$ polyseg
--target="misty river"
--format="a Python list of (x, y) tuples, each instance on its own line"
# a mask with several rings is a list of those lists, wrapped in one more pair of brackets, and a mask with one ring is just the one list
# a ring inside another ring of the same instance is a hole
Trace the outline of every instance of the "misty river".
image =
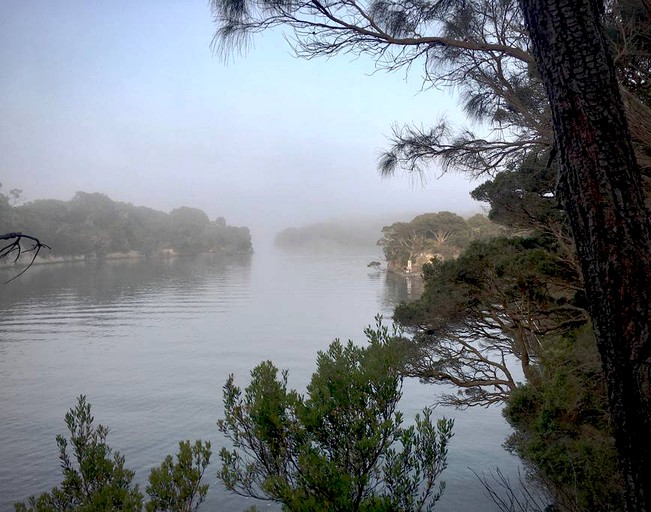
[[(166, 453), (175, 453), (180, 439), (212, 440), (213, 456), (205, 477), (211, 488), (201, 510), (240, 511), (254, 504), (262, 511), (278, 508), (229, 495), (215, 480), (219, 449), (223, 444), (215, 424), (222, 414), (222, 387), (231, 372), (239, 385), (247, 385), (250, 371), (260, 361), (270, 359), (280, 368), (289, 369), (289, 384), (302, 392), (315, 367), (316, 352), (326, 348), (335, 337), (364, 342), (362, 330), (381, 312), (388, 319), (395, 303), (409, 297), (407, 278), (367, 269), (367, 262), (380, 259), (378, 248), (348, 253), (285, 253), (271, 249), (238, 260), (204, 256), (152, 261), (128, 260), (35, 266), (17, 280), (0, 289), (0, 512), (12, 510), (12, 503), (48, 489), (61, 481), (55, 435), (67, 433), (63, 418), (79, 394), (85, 394), (92, 405), (96, 423), (110, 426), (108, 444), (126, 457), (126, 466), (134, 471), (143, 491), (150, 468), (159, 465)], [(436, 511), (496, 511), (471, 469), (480, 473), (498, 467), (508, 476), (517, 478), (517, 460), (501, 448), (509, 429), (497, 408), (460, 411), (439, 407), (433, 415), (455, 418), (455, 434), (450, 447), (449, 466), (442, 476), (448, 486)], [(407, 421), (432, 400), (441, 388), (407, 380), (401, 407)]]

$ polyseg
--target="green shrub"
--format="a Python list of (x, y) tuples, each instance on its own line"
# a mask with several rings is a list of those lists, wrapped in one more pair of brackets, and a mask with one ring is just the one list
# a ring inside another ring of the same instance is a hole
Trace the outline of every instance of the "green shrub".
[(594, 339), (589, 325), (571, 335), (551, 341), (541, 362), (542, 376), (538, 383), (521, 386), (511, 394), (503, 414), (516, 431), (506, 444), (527, 463), (535, 476), (541, 480), (552, 493), (561, 509), (596, 511), (618, 511), (624, 509), (622, 478), (618, 468), (616, 451), (610, 428), (606, 393)]
[(271, 362), (263, 362), (251, 372), (251, 382), (244, 391), (235, 385), (232, 374), (224, 387), (225, 418), (218, 423), (219, 429), (233, 444), (233, 450), (223, 449), (220, 454), (222, 465), (218, 477), (229, 490), (241, 495), (278, 502), (288, 511), (409, 511), (432, 510), (443, 490), (443, 484), (437, 485), (438, 478), (446, 466), (447, 449), (452, 433), (452, 421), (443, 419), (434, 424), (429, 410), (416, 417), (415, 426), (402, 427), (403, 416), (396, 408), (401, 395), (402, 342), (378, 321), (377, 329), (366, 329), (369, 346), (361, 347), (335, 340), (326, 351), (318, 354), (317, 367), (304, 396), (287, 388), (287, 372), (279, 372)]
[[(68, 440), (63, 435), (56, 436), (64, 479), (60, 485), (37, 497), (33, 496), (24, 503), (17, 503), (14, 508), (18, 512), (140, 512), (143, 508), (143, 497), (137, 485), (133, 483), (134, 472), (125, 468), (125, 458), (107, 446), (106, 439), (110, 429), (101, 425), (95, 427), (90, 405), (82, 394), (78, 399), (77, 405), (66, 414), (65, 419), (70, 435)], [(210, 459), (210, 443), (184, 441), (180, 443), (176, 464), (169, 454), (159, 468), (152, 469), (147, 490), (150, 500), (146, 505), (147, 512), (190, 512), (196, 509), (206, 495), (208, 485), (201, 485), (201, 479)]]

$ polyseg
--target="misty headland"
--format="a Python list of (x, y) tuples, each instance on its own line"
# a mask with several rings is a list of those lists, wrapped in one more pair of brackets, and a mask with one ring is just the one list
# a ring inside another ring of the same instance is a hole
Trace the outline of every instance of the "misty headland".
[(200, 208), (178, 207), (167, 213), (144, 206), (135, 206), (129, 203), (114, 201), (104, 194), (77, 192), (71, 200), (41, 199), (14, 206), (10, 205), (6, 196), (0, 194), (0, 232), (18, 231), (38, 238), (48, 244), (49, 248), (40, 252), (35, 263), (99, 259), (169, 257), (207, 253), (226, 255), (249, 255), (253, 250), (250, 233), (247, 227), (228, 226), (222, 216), (212, 221)]

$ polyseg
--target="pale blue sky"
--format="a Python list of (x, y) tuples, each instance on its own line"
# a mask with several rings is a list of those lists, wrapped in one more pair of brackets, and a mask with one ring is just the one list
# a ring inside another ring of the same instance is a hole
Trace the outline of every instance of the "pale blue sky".
[(364, 57), (352, 62), (350, 55), (310, 61), (295, 59), (279, 33), (263, 35), (245, 56), (235, 56), (227, 65), (209, 48), (215, 30), (207, 0), (115, 0), (4, 0), (0, 16), (0, 180), (6, 188), (21, 187), (27, 200), (46, 197), (69, 199), (77, 190), (104, 192), (115, 199), (167, 210), (183, 205), (202, 208), (212, 217), (223, 215), (229, 223), (279, 228), (343, 215), (452, 210), (464, 213), (480, 209), (467, 195), (475, 185), (454, 174), (441, 180), (430, 179), (424, 187), (405, 176), (381, 180), (374, 165), (394, 122), (434, 123), (442, 114), (456, 115), (456, 100), (446, 92), (420, 92), (418, 68), (406, 82), (404, 74), (373, 73), (373, 62)]

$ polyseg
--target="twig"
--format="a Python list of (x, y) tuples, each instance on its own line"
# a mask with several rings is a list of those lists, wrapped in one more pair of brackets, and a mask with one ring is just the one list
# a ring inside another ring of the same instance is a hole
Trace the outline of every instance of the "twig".
[[(7, 257), (13, 253), (15, 253), (14, 263), (16, 263), (22, 254), (28, 252), (32, 252), (33, 254), (31, 259), (27, 266), (23, 270), (13, 277), (2, 284), (7, 284), (16, 279), (26, 272), (31, 267), (42, 248), (52, 249), (49, 246), (41, 242), (38, 238), (18, 232), (13, 232), (0, 235), (0, 240), (10, 240), (12, 241), (0, 249), (0, 259)], [(32, 247), (25, 249), (21, 246), (21, 242), (24, 238), (33, 242)]]

